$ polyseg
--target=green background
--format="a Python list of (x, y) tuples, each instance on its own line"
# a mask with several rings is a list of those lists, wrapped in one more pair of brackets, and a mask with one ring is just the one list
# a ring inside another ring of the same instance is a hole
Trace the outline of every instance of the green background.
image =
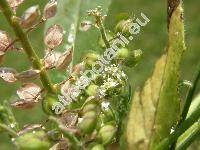
[[(139, 48), (143, 50), (144, 54), (143, 58), (138, 66), (133, 69), (128, 69), (127, 72), (130, 77), (130, 81), (133, 87), (142, 86), (146, 78), (151, 75), (155, 60), (162, 54), (167, 43), (167, 38), (166, 5), (166, 1), (155, 0), (151, 1), (147, 0), (113, 0), (109, 10), (108, 16), (106, 20), (106, 27), (111, 30), (115, 27), (116, 22), (115, 18), (116, 14), (123, 12), (127, 12), (131, 15), (139, 16), (142, 11), (150, 20), (147, 26), (141, 29), (141, 33), (130, 43), (129, 47), (132, 49), (137, 49)], [(200, 0), (194, 0), (192, 1), (184, 1), (185, 19), (185, 30), (187, 51), (184, 54), (183, 60), (181, 66), (181, 79), (192, 80), (193, 75), (198, 62), (200, 62), (200, 21), (199, 12)], [(46, 115), (42, 112), (40, 104), (38, 106), (33, 109), (29, 110), (25, 110), (13, 109), (16, 119), (20, 122), (20, 126), (31, 123), (39, 123), (43, 121)], [(27, 60), (26, 55), (22, 52), (16, 52), (12, 51), (7, 54), (4, 61), (0, 66), (4, 66), (16, 68), (19, 71), (25, 70), (29, 68), (29, 64)], [(16, 97), (15, 93), (16, 89), (20, 86), (20, 82), (13, 84), (7, 84), (0, 80), (0, 103), (4, 100), (13, 101)], [(30, 34), (30, 38), (32, 42), (34, 47), (39, 55), (42, 56), (44, 51), (43, 38), (43, 32), (44, 27), (42, 26)], [(25, 9), (32, 5), (39, 4), (41, 9), (45, 6), (46, 0), (26, 0), (18, 9), (19, 17)], [(0, 134), (0, 150), (10, 150), (14, 149), (14, 147), (6, 133), (2, 133), (4, 134)], [(9, 32), (13, 36), (13, 32), (0, 12), (0, 30), (4, 30)], [(184, 96), (185, 89), (181, 90)], [(87, 46), (87, 43), (84, 44)], [(95, 0), (100, 1), (102, 0)]]

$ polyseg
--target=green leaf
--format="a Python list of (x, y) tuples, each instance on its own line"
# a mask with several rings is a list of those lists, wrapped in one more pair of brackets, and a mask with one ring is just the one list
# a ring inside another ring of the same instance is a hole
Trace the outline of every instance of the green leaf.
[[(94, 0), (58, 0), (58, 10), (56, 16), (52, 18), (48, 21), (46, 25), (46, 30), (50, 25), (54, 24), (58, 24), (61, 25), (64, 29), (65, 33), (64, 37), (64, 41), (62, 45), (56, 50), (59, 51), (64, 51), (66, 50), (66, 46), (74, 46), (73, 63), (77, 63), (81, 61), (80, 60), (83, 54), (89, 50), (97, 51), (101, 50), (98, 44), (99, 31), (94, 27), (92, 27), (89, 31), (85, 32), (79, 30), (79, 26), (82, 21), (85, 20), (89, 20), (93, 19), (89, 17), (87, 15), (87, 10), (92, 9), (98, 6), (102, 6), (103, 10), (106, 14), (108, 8), (111, 2), (111, 0), (100, 0), (102, 1)], [(59, 78), (63, 78), (63, 75), (62, 77)]]
[(128, 149), (154, 149), (156, 145), (163, 139), (170, 134), (170, 131), (177, 121), (180, 114), (180, 107), (178, 87), (180, 62), (182, 55), (185, 49), (184, 40), (184, 26), (182, 18), (183, 11), (180, 3), (174, 10), (170, 19), (169, 28), (169, 36), (168, 41), (167, 54), (162, 56), (156, 63), (154, 71), (152, 75), (145, 83), (144, 87), (141, 91), (137, 90), (134, 95), (131, 106), (127, 127), (127, 143)]

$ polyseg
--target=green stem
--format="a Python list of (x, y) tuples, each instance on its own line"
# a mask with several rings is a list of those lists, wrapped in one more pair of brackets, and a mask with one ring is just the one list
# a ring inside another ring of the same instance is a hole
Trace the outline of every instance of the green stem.
[(54, 87), (49, 78), (45, 69), (40, 61), (39, 57), (38, 57), (30, 43), (28, 37), (21, 27), (16, 16), (15, 16), (8, 3), (7, 0), (0, 0), (0, 6), (7, 20), (13, 29), (16, 35), (21, 43), (23, 48), (32, 64), (33, 68), (41, 71), (40, 76), (41, 81), (44, 87), (47, 91), (51, 93), (55, 93), (55, 91)]
[(50, 115), (49, 120), (57, 124), (58, 126), (58, 127), (65, 137), (70, 141), (72, 149), (74, 150), (75, 148), (75, 150), (78, 149), (79, 145), (80, 147), (80, 142), (79, 141), (73, 134), (66, 130), (64, 126), (59, 122), (59, 120), (52, 116), (51, 117)]
[[(189, 89), (185, 102), (184, 107), (183, 105), (183, 109), (180, 120), (178, 123), (177, 127), (179, 127), (183, 122), (185, 120), (189, 110), (191, 103), (193, 99), (196, 88), (197, 88), (198, 82), (200, 78), (200, 65), (199, 63), (197, 70), (197, 71), (194, 78), (193, 86), (190, 88)], [(175, 149), (177, 141), (177, 138), (173, 144), (172, 144), (170, 149), (172, 150)]]
[(180, 150), (187, 149), (187, 148), (200, 134), (200, 125), (198, 122), (196, 123), (182, 135), (181, 134), (180, 141), (178, 138), (178, 144), (177, 142), (176, 150)]
[(106, 48), (110, 48), (111, 47), (109, 41), (108, 41), (106, 33), (105, 28), (102, 21), (101, 16), (96, 16), (97, 23), (99, 27), (99, 29), (101, 33), (102, 38), (105, 44)]
[(181, 118), (179, 122), (179, 125), (184, 121), (188, 113), (191, 103), (193, 99), (196, 88), (197, 88), (198, 82), (200, 78), (200, 65), (199, 63), (197, 70), (197, 72), (194, 79), (193, 86), (189, 89), (185, 102), (181, 116)]
[(0, 122), (0, 128), (4, 129), (6, 131), (11, 135), (15, 137), (17, 136), (17, 133), (6, 125), (5, 124), (1, 124)]
[(165, 150), (169, 149), (169, 146), (174, 143), (181, 134), (182, 134), (196, 122), (197, 122), (197, 121), (200, 117), (200, 107), (197, 107), (191, 115), (184, 121), (182, 123), (177, 129), (176, 127), (176, 130), (166, 138), (162, 140), (160, 144), (154, 149), (156, 150)]

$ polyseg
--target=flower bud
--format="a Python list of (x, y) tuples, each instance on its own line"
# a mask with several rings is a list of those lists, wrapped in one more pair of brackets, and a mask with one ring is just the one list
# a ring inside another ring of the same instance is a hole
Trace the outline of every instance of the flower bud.
[(86, 92), (89, 96), (95, 96), (97, 92), (98, 86), (94, 84), (91, 84), (87, 87)]
[(45, 20), (50, 18), (54, 16), (55, 16), (55, 15), (57, 11), (57, 0), (51, 0), (45, 5), (43, 15), (43, 19), (45, 19)]
[(114, 125), (106, 125), (102, 127), (99, 132), (97, 136), (97, 139), (102, 142), (103, 145), (106, 145), (112, 142), (112, 140), (113, 140), (116, 133), (117, 129)]
[(98, 54), (94, 53), (88, 53), (84, 56), (83, 60), (86, 64), (86, 66), (92, 66), (90, 65), (94, 64), (95, 60), (96, 62), (99, 56)]
[(129, 54), (129, 50), (126, 48), (122, 48), (118, 50), (116, 54), (116, 59), (122, 59), (127, 58)]
[(40, 15), (40, 12), (39, 7), (40, 6), (37, 5), (33, 6), (27, 9), (24, 13), (21, 18), (21, 26), (24, 28), (28, 28), (34, 25), (38, 19)]
[(94, 146), (90, 149), (93, 150), (105, 150), (104, 146), (100, 144), (98, 144)]
[(133, 67), (139, 62), (141, 58), (143, 53), (142, 50), (138, 49), (139, 50), (134, 50), (130, 52), (129, 51), (129, 56), (125, 59), (124, 64), (125, 66), (129, 67)]
[(129, 26), (132, 21), (132, 19), (128, 19), (126, 20), (122, 20), (116, 25), (115, 30), (116, 32), (120, 32), (125, 36), (130, 36), (131, 34), (129, 31)]

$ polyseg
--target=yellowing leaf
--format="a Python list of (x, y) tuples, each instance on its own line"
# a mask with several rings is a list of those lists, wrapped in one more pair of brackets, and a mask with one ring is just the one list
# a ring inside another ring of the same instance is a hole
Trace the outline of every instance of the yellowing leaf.
[(184, 40), (184, 28), (182, 16), (183, 11), (180, 3), (174, 10), (171, 16), (169, 26), (169, 37), (168, 41), (167, 54), (162, 56), (157, 62), (153, 73), (151, 77), (146, 81), (144, 86), (141, 91), (137, 90), (134, 95), (132, 102), (128, 121), (126, 134), (127, 140), (127, 145), (129, 150), (139, 150), (154, 149), (156, 145), (164, 138), (170, 134), (172, 128), (177, 122), (179, 115), (179, 95), (178, 91), (179, 71), (181, 58), (183, 53), (185, 49)]

